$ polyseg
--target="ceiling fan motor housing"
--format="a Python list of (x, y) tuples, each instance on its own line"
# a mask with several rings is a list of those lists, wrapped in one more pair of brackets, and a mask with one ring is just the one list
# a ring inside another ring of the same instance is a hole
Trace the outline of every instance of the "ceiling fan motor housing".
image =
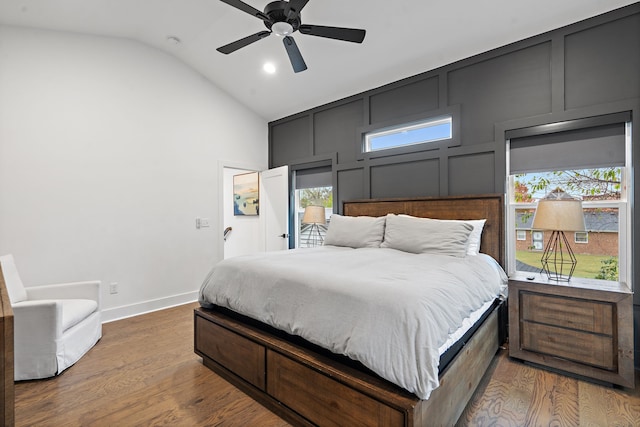
[(301, 16), (299, 12), (294, 12), (288, 16), (286, 11), (289, 5), (288, 1), (275, 1), (265, 5), (264, 14), (271, 20), (268, 22), (264, 21), (265, 26), (270, 30), (275, 22), (286, 22), (292, 26), (293, 32), (297, 31), (301, 23)]

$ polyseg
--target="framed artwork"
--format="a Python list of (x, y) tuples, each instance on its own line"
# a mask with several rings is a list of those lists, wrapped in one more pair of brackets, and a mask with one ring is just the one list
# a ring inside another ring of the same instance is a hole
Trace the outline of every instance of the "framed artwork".
[(259, 215), (259, 172), (251, 172), (233, 176), (233, 191), (234, 215), (238, 215), (242, 216), (249, 215)]

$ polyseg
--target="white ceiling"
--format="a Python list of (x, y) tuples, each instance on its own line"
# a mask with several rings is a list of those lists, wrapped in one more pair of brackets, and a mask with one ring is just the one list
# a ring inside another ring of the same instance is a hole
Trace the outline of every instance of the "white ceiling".
[[(48, 29), (133, 39), (167, 52), (188, 64), (265, 119), (273, 120), (407, 77), (516, 41), (633, 3), (638, 0), (463, 0), (430, 1), (418, 0), (393, 1), (385, 0), (311, 0), (302, 12), (302, 23), (367, 29), (367, 35), (362, 45), (295, 33), (294, 37), (309, 68), (301, 73), (294, 74), (281, 40), (273, 35), (228, 55), (219, 54), (215, 48), (265, 29), (261, 21), (218, 0), (0, 0), (0, 24)], [(261, 11), (270, 0), (245, 0), (248, 4)], [(261, 68), (269, 60), (277, 66), (277, 74), (269, 75)], [(178, 37), (182, 42), (176, 45), (167, 41), (168, 36)]]

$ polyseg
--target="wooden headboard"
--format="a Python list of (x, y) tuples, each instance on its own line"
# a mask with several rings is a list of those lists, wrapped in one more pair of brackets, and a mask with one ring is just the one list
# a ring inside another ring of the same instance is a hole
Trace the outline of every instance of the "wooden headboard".
[(343, 215), (352, 216), (383, 216), (389, 213), (410, 215), (420, 217), (439, 219), (461, 219), (465, 220), (486, 219), (483, 231), (480, 251), (491, 256), (499, 262), (501, 266), (505, 267), (504, 208), (504, 198), (502, 194), (487, 194), (483, 195), (436, 197), (373, 199), (343, 201)]

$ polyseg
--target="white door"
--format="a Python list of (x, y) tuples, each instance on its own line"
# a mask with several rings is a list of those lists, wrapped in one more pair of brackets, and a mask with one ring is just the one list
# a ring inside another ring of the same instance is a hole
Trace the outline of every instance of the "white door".
[(263, 243), (261, 236), (261, 229), (259, 217), (255, 216), (235, 215), (234, 210), (233, 178), (234, 176), (252, 172), (252, 170), (235, 168), (226, 166), (223, 167), (223, 222), (221, 227), (223, 244), (223, 259), (262, 251)]
[(259, 213), (263, 242), (263, 247), (265, 251), (283, 250), (289, 248), (289, 179), (288, 166), (280, 167), (261, 172), (260, 189)]

